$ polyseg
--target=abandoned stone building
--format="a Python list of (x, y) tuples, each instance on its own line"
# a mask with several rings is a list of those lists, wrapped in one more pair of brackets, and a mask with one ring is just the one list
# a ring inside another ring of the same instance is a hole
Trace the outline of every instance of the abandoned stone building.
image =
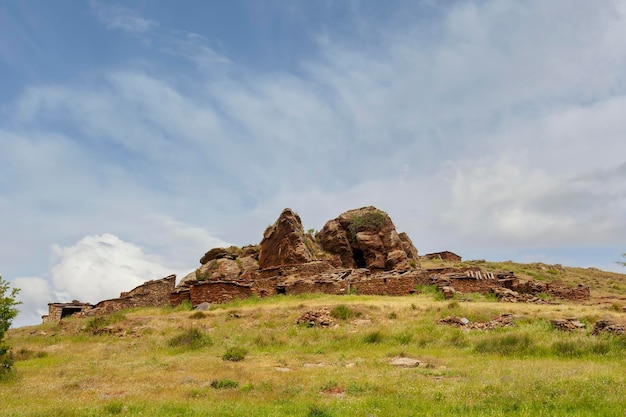
[(437, 260), (451, 261), (460, 262), (462, 261), (462, 257), (452, 252), (448, 251), (444, 251), (442, 252), (430, 253), (422, 256), (424, 259)]
[(44, 323), (49, 322), (57, 322), (64, 318), (80, 312), (92, 309), (94, 306), (88, 303), (83, 303), (76, 300), (69, 303), (48, 303), (48, 315), (41, 316)]
[[(556, 297), (578, 299), (590, 298), (588, 287), (572, 288), (543, 283), (521, 283), (512, 272), (487, 272), (474, 265), (452, 268), (426, 269), (421, 267), (417, 250), (406, 233), (398, 233), (389, 215), (373, 207), (365, 207), (346, 212), (327, 222), (317, 234), (305, 233), (300, 217), (290, 209), (285, 209), (273, 225), (267, 228), (259, 245), (210, 249), (200, 260), (201, 267), (188, 275), (176, 286), (174, 275), (158, 280), (149, 281), (115, 299), (101, 301), (94, 306), (78, 302), (49, 305), (50, 313), (43, 320), (55, 321), (72, 314), (83, 316), (106, 314), (122, 309), (135, 307), (177, 305), (188, 301), (194, 306), (204, 303), (223, 303), (252, 296), (265, 297), (279, 294), (292, 295), (316, 292), (332, 294), (407, 295), (416, 293), (420, 285), (435, 285), (446, 294), (461, 292), (489, 293), (498, 288), (530, 294), (544, 292)], [(449, 252), (441, 252), (438, 259), (460, 260), (459, 256)]]

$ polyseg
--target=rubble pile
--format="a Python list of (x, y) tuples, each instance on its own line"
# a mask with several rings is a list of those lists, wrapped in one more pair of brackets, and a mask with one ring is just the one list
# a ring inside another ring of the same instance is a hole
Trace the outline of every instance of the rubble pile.
[(498, 318), (487, 322), (472, 322), (464, 317), (446, 317), (438, 320), (438, 324), (450, 325), (458, 327), (465, 330), (475, 329), (480, 330), (493, 330), (499, 328), (513, 326), (515, 316), (506, 312)]
[(323, 327), (327, 327), (334, 326), (335, 322), (327, 308), (320, 308), (322, 309), (308, 311), (303, 314), (297, 319), (295, 323), (299, 325), (304, 324), (308, 325), (310, 327), (318, 326)]
[(585, 329), (585, 324), (581, 322), (576, 318), (570, 318), (566, 319), (555, 319), (550, 322), (553, 327), (558, 330), (568, 332)]
[(596, 322), (593, 328), (592, 333), (594, 335), (598, 335), (602, 333), (608, 333), (616, 335), (626, 335), (626, 326), (622, 324), (615, 323), (610, 320), (603, 319)]

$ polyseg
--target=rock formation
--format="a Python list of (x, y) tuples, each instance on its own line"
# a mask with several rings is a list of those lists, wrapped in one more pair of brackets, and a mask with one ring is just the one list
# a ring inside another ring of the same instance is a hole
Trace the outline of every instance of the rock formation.
[(393, 223), (387, 213), (370, 206), (345, 212), (335, 219), (328, 221), (323, 228), (317, 235), (321, 248), (333, 256), (335, 266), (347, 268), (366, 268), (373, 271), (390, 270), (407, 270), (411, 268), (410, 259), (414, 260), (413, 266), (417, 265), (417, 251), (406, 234), (404, 241), (397, 232)]
[(259, 259), (259, 267), (262, 269), (274, 268), (282, 266), (306, 263), (315, 260), (315, 256), (311, 252), (307, 246), (305, 234), (300, 217), (292, 209), (285, 208), (275, 223), (266, 229), (260, 246)]
[(448, 268), (424, 269), (420, 267), (418, 252), (407, 233), (398, 233), (388, 213), (371, 206), (348, 211), (327, 222), (318, 234), (305, 233), (300, 217), (291, 209), (285, 208), (274, 224), (267, 228), (259, 245), (209, 249), (200, 260), (200, 267), (188, 275), (174, 288), (175, 276), (148, 282), (116, 299), (103, 301), (94, 307), (88, 304), (85, 311), (77, 304), (50, 305), (50, 320), (58, 320), (73, 313), (82, 315), (107, 314), (118, 309), (139, 306), (177, 305), (187, 301), (195, 306), (205, 303), (221, 303), (252, 296), (265, 297), (279, 294), (292, 295), (315, 292), (334, 294), (409, 295), (420, 291), (420, 286), (435, 285), (448, 298), (458, 297), (468, 292), (495, 293), (501, 300), (515, 302), (546, 302), (537, 297), (542, 293), (556, 298), (584, 300), (589, 298), (589, 287), (565, 287), (556, 283), (530, 282), (520, 283), (513, 273), (483, 271), (476, 265), (462, 265)]

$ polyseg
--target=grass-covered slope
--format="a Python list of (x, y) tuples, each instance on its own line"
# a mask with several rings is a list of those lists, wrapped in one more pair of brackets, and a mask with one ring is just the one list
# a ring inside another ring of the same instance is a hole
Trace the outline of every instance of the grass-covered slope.
[[(316, 295), (254, 299), (213, 307), (211, 311), (199, 313), (185, 309), (140, 309), (122, 312), (103, 318), (79, 319), (11, 330), (7, 336), (16, 358), (17, 372), (12, 379), (0, 383), (0, 416), (380, 416), (437, 416), (458, 415), (491, 416), (584, 415), (623, 416), (626, 409), (626, 336), (591, 335), (593, 323), (602, 318), (626, 322), (626, 313), (612, 305), (620, 302), (618, 292), (612, 304), (503, 304), (475, 295), (470, 302), (440, 300), (428, 287), (423, 294), (406, 297), (385, 297)], [(489, 321), (505, 313), (514, 313), (514, 326), (495, 330), (465, 330), (436, 323), (443, 316), (461, 316), (473, 321)], [(329, 329), (294, 324), (303, 313), (325, 307), (334, 313), (337, 325)], [(550, 319), (577, 317), (588, 327), (576, 333), (565, 333), (551, 328)], [(402, 368), (390, 365), (393, 357), (415, 358), (423, 363), (417, 368)], [(625, 285), (617, 273), (599, 289), (608, 294), (612, 284)], [(577, 270), (565, 268), (563, 283)], [(591, 283), (604, 277), (584, 276)]]

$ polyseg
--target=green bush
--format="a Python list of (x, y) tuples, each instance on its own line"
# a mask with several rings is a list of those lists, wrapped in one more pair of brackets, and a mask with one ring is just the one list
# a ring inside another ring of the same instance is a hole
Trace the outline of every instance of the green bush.
[(346, 320), (351, 318), (355, 316), (355, 312), (351, 309), (345, 305), (341, 304), (336, 306), (331, 310), (330, 314), (333, 318), (337, 319)]
[(12, 321), (17, 316), (18, 310), (14, 307), (22, 303), (15, 300), (15, 299), (20, 289), (13, 288), (9, 293), (9, 284), (0, 277), (0, 380), (7, 376), (12, 370), (14, 362), (8, 347), (3, 345), (4, 335), (11, 325)]
[(211, 339), (206, 335), (196, 328), (191, 328), (187, 329), (172, 338), (168, 342), (169, 347), (184, 347), (190, 349), (197, 349), (206, 346), (211, 345), (212, 343)]
[(363, 231), (378, 232), (386, 222), (386, 216), (382, 213), (378, 211), (374, 211), (372, 212), (368, 212), (358, 215), (353, 216), (350, 220), (350, 224), (348, 228), (350, 240), (355, 241), (357, 233)]
[(222, 355), (222, 359), (226, 361), (231, 361), (235, 362), (244, 360), (246, 353), (247, 355), (247, 351), (245, 348), (241, 347), (233, 346), (235, 347), (229, 347), (226, 352)]
[(213, 380), (210, 384), (212, 388), (217, 389), (233, 389), (238, 387), (239, 385), (237, 381), (235, 381), (227, 379), (222, 379), (220, 380)]

